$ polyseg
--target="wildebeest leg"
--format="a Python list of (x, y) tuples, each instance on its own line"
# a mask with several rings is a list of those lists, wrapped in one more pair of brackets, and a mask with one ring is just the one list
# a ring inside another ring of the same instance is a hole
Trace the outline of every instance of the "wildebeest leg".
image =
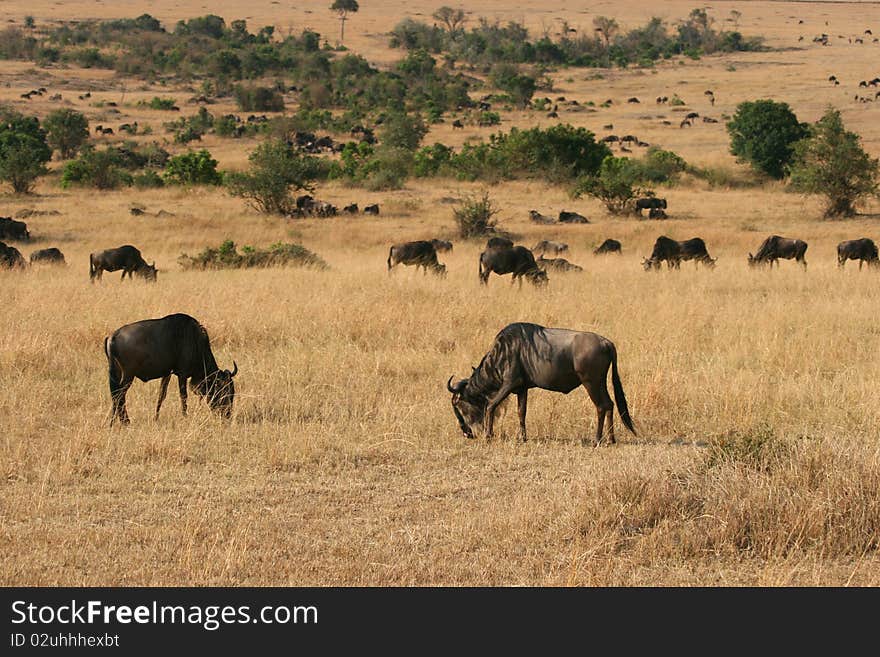
[(160, 385), (160, 393), (157, 404), (155, 416), (155, 420), (158, 420), (161, 406), (165, 398), (167, 392), (167, 388), (171, 377), (171, 373), (162, 378)]
[(111, 380), (110, 387), (112, 402), (112, 406), (111, 427), (114, 421), (117, 417), (122, 424), (127, 424), (130, 422), (125, 405), (125, 399), (127, 391), (133, 382), (133, 378), (123, 378), (121, 381), (117, 382)]
[(486, 429), (487, 439), (491, 438), (493, 434), (494, 420), (495, 411), (500, 404), (510, 395), (513, 390), (519, 386), (519, 381), (515, 384), (505, 383), (489, 401), (486, 408)]
[(863, 270), (862, 269), (863, 260), (860, 259), (859, 262), (859, 271)]
[(187, 400), (186, 377), (178, 375), (178, 381), (180, 398), (181, 402), (182, 413), (185, 417), (187, 414)]
[[(613, 423), (613, 403), (607, 390), (606, 383), (603, 376), (603, 380), (599, 383), (595, 383), (590, 380), (583, 381), (583, 384), (587, 391), (597, 410), (597, 428), (594, 446), (599, 446), (602, 440), (605, 418), (609, 417), (609, 423)], [(612, 444), (616, 442), (612, 428), (609, 432), (609, 440)]]
[(527, 438), (526, 427), (527, 399), (528, 395), (528, 390), (527, 388), (518, 393), (517, 392), (518, 406), (518, 410), (522, 441), (526, 442)]

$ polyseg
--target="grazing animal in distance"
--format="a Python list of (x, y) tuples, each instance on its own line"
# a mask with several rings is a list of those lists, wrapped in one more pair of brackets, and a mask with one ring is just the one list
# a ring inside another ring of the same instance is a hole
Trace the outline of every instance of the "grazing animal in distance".
[(392, 268), (399, 264), (408, 265), (415, 265), (417, 270), (421, 266), (425, 275), (429, 268), (436, 274), (440, 276), (446, 276), (446, 266), (438, 262), (436, 248), (431, 241), (420, 240), (397, 244), (390, 247), (387, 263), (387, 269), (390, 275)]
[(26, 268), (27, 263), (18, 249), (5, 243), (0, 240), (0, 267), (11, 269), (20, 268)]
[(635, 212), (641, 216), (642, 210), (647, 209), (649, 210), (654, 209), (667, 209), (667, 202), (665, 198), (661, 198), (649, 196), (636, 199), (635, 204)]
[(632, 104), (640, 103), (639, 99), (636, 97), (631, 97), (627, 99), (627, 103), (634, 103)]
[(63, 253), (56, 247), (47, 248), (35, 251), (31, 254), (29, 259), (31, 264), (40, 263), (61, 265), (66, 264)]
[(655, 242), (651, 257), (642, 261), (645, 271), (659, 270), (662, 262), (666, 260), (668, 269), (679, 269), (681, 260), (694, 260), (696, 264), (701, 264), (711, 269), (715, 267), (716, 260), (710, 257), (707, 251), (705, 243), (701, 238), (697, 237), (688, 240), (680, 241), (673, 240), (666, 236), (659, 236)]
[(546, 272), (539, 268), (531, 251), (523, 246), (515, 246), (510, 248), (498, 249), (488, 249), (480, 254), (479, 263), (479, 276), (481, 284), (488, 284), (489, 275), (493, 272), (499, 275), (513, 274), (511, 284), (518, 280), (521, 288), (523, 276), (536, 287), (544, 285), (549, 281)]
[(529, 210), (529, 216), (530, 220), (536, 223), (545, 224), (552, 224), (557, 222), (553, 217), (541, 214), (535, 210)]
[(450, 241), (438, 239), (434, 239), (430, 240), (434, 247), (437, 252), (448, 252), (453, 250), (453, 243)]
[(350, 214), (356, 214), (359, 212), (358, 203), (353, 203), (343, 207), (343, 212)]
[(559, 254), (568, 251), (568, 244), (546, 240), (541, 240), (531, 249), (533, 253), (542, 254), (546, 253)]
[(865, 261), (870, 266), (876, 266), (880, 265), (880, 259), (878, 259), (878, 248), (874, 242), (868, 238), (859, 238), (859, 239), (843, 241), (839, 243), (837, 248), (838, 260), (838, 266), (842, 268), (848, 259), (859, 261), (859, 271)]
[(157, 278), (157, 271), (154, 261), (151, 266), (143, 259), (140, 251), (131, 244), (90, 254), (90, 279), (92, 283), (96, 279), (101, 280), (103, 271), (114, 272), (122, 269), (122, 281), (127, 274), (131, 280), (135, 272), (147, 281), (155, 282)]
[(589, 220), (584, 216), (576, 212), (572, 212), (561, 210), (558, 216), (558, 220), (560, 223), (583, 224), (590, 224)]
[(536, 264), (542, 269), (546, 271), (549, 269), (559, 272), (565, 273), (570, 272), (582, 272), (583, 268), (563, 258), (559, 258), (545, 259), (542, 254), (536, 260)]
[(378, 216), (380, 212), (378, 204), (370, 204), (372, 205), (365, 206), (363, 212), (365, 214), (370, 214)]
[(803, 240), (780, 237), (776, 235), (772, 235), (764, 240), (755, 255), (748, 253), (748, 264), (753, 267), (769, 263), (771, 269), (774, 263), (779, 267), (778, 259), (795, 259), (796, 262), (800, 262), (806, 271), (807, 264), (804, 256), (808, 246)]
[(463, 123), (458, 119), (457, 119), (452, 122), (452, 125), (453, 129), (463, 129), (464, 127)]
[(26, 223), (12, 219), (11, 217), (0, 217), (0, 239), (4, 239), (20, 241), (30, 241), (30, 235)]
[(606, 239), (602, 244), (593, 251), (593, 255), (612, 254), (610, 253), (622, 254), (622, 247), (620, 241), (613, 239)]
[(648, 216), (649, 219), (664, 219), (668, 218), (666, 212), (661, 208), (650, 208)]
[(148, 319), (124, 325), (105, 338), (104, 349), (109, 368), (108, 374), (112, 405), (111, 426), (116, 419), (125, 424), (129, 423), (125, 402), (126, 394), (135, 378), (144, 382), (161, 378), (160, 392), (155, 413), (156, 421), (172, 374), (177, 376), (183, 416), (187, 411), (187, 379), (191, 389), (206, 398), (211, 408), (226, 418), (230, 417), (234, 401), (235, 389), (233, 379), (239, 371), (233, 360), (233, 370), (220, 370), (211, 349), (207, 332), (197, 320), (187, 314), (173, 314), (157, 319)]
[[(585, 388), (597, 410), (597, 427), (593, 445), (600, 445), (606, 423), (609, 443), (615, 443), (613, 411), (615, 401), (622, 423), (631, 433), (636, 434), (619, 375), (616, 346), (608, 339), (595, 333), (559, 328), (549, 328), (529, 323), (513, 323), (502, 329), (496, 336), (492, 346), (469, 377), (452, 383), (454, 376), (447, 381), (447, 389), (452, 395), (453, 412), (464, 436), (470, 440), (480, 431), (489, 439), (493, 436), (495, 410), (511, 394), (517, 395), (520, 432), (523, 441), (527, 440), (526, 421), (528, 390), (535, 388), (568, 394), (580, 386)], [(614, 391), (614, 403), (608, 393), (607, 380), (609, 367)]]

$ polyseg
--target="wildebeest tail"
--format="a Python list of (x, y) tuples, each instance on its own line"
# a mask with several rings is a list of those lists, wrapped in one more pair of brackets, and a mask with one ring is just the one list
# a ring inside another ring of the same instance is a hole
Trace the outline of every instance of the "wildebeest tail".
[(108, 365), (109, 385), (111, 394), (115, 394), (120, 387), (124, 374), (121, 366), (118, 360), (112, 353), (112, 347), (111, 336), (106, 336), (104, 342), (104, 350), (108, 360)]
[(611, 351), (612, 381), (615, 400), (621, 420), (627, 429), (635, 435), (637, 435), (629, 411), (625, 395), (619, 376), (617, 364), (617, 354), (616, 349), (613, 344), (610, 347)]
[(389, 253), (387, 261), (387, 268), (389, 273), (392, 267), (391, 261), (394, 248), (393, 244), (389, 249)]

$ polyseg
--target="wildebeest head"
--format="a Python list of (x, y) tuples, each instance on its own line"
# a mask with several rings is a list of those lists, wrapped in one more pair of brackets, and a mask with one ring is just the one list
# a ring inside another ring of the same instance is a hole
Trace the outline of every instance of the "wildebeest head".
[(527, 271), (525, 275), (530, 282), (537, 287), (548, 285), (548, 277), (547, 273), (539, 268), (538, 268)]
[(441, 263), (437, 263), (432, 266), (433, 272), (442, 278), (445, 278), (447, 273), (446, 265)]
[(152, 265), (144, 263), (137, 271), (139, 275), (143, 277), (145, 281), (156, 282), (157, 280), (157, 273), (158, 271), (155, 265), (155, 260)]
[(754, 267), (762, 264), (762, 261), (758, 259), (751, 253), (749, 253), (748, 256), (748, 264), (750, 267)]
[(452, 395), (452, 407), (462, 433), (467, 438), (472, 440), (475, 436), (475, 430), (479, 430), (483, 425), (486, 407), (485, 400), (482, 404), (468, 397), (466, 391), (468, 379), (460, 379), (453, 385), (451, 376), (447, 383), (447, 389)]
[(234, 401), (235, 393), (235, 389), (233, 379), (238, 372), (237, 364), (233, 361), (234, 367), (232, 371), (226, 370), (219, 370), (210, 376), (206, 384), (207, 401), (212, 409), (222, 414), (223, 418), (230, 418)]
[(645, 271), (651, 271), (652, 269), (659, 270), (660, 266), (660, 261), (652, 258), (643, 258), (642, 263)]

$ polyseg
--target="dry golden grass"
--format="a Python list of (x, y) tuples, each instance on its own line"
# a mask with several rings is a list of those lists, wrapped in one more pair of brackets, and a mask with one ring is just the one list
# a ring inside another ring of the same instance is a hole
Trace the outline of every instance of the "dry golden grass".
[[(864, 235), (880, 240), (875, 219), (820, 223), (819, 203), (775, 189), (709, 190), (696, 182), (664, 192), (674, 219), (661, 223), (610, 218), (593, 200), (570, 201), (563, 190), (537, 182), (505, 183), (490, 190), (501, 208), (500, 222), (528, 245), (542, 238), (565, 240), (584, 274), (553, 277), (544, 292), (491, 276), (487, 289), (477, 284), (478, 243), (456, 242), (444, 281), (403, 268), (388, 277), (384, 264), (391, 241), (453, 235), (451, 206), (440, 201), (478, 188), (454, 182), (411, 183), (398, 192), (380, 194), (326, 185), (318, 196), (338, 204), (380, 202), (381, 217), (292, 221), (259, 217), (219, 190), (63, 191), (47, 179), (33, 198), (3, 197), (3, 215), (29, 207), (62, 213), (27, 220), (37, 242), (19, 246), (26, 256), (37, 247), (60, 246), (70, 265), (0, 275), (3, 313), (0, 322), (0, 584), (275, 585), (775, 585), (880, 584), (880, 500), (878, 272), (836, 268), (835, 247), (840, 240)], [(620, 445), (593, 449), (579, 443), (594, 432), (595, 413), (585, 393), (531, 395), (528, 444), (518, 443), (513, 405), (502, 411), (499, 438), (465, 442), (451, 414), (445, 380), (477, 363), (500, 328), (515, 320), (596, 331), (612, 339), (619, 350), (621, 377), (640, 436), (618, 430)], [(220, 366), (240, 365), (234, 420), (223, 424), (196, 398), (186, 419), (170, 394), (158, 424), (151, 419), (159, 383), (135, 383), (129, 394), (130, 428), (110, 430), (103, 337), (125, 322), (186, 311), (207, 326)], [(835, 43), (831, 48), (747, 56), (752, 63), (725, 77), (726, 57), (661, 68), (657, 74), (609, 71), (604, 90), (593, 94), (582, 84), (566, 95), (627, 97), (648, 79), (660, 89), (678, 79), (701, 91), (710, 82), (719, 98), (716, 115), (774, 86), (804, 119), (813, 119), (832, 97), (814, 93), (826, 69), (860, 79), (870, 73), (861, 50)], [(182, 272), (175, 258), (230, 238), (243, 245), (296, 240), (326, 259), (332, 270), (275, 269), (222, 272)], [(721, 127), (648, 133), (628, 114), (656, 111), (643, 105), (640, 111), (620, 106), (595, 119), (676, 150), (697, 163), (731, 165)], [(120, 283), (115, 273), (92, 287), (87, 274), (88, 252), (132, 242), (160, 269), (158, 284)], [(724, 3), (743, 12), (743, 30), (770, 35), (778, 45), (797, 39), (796, 15), (819, 21), (829, 5)], [(661, 232), (679, 239), (702, 235), (719, 266), (710, 273), (685, 262), (680, 272), (644, 273), (639, 263)], [(774, 272), (748, 270), (745, 255), (772, 232), (808, 240), (807, 273), (786, 261)], [(385, 2), (381, 13), (367, 7), (348, 25), (353, 45), (378, 61), (395, 56), (359, 30), (386, 31), (405, 11)], [(140, 13), (115, 5), (33, 3), (20, 11), (41, 18)], [(593, 218), (591, 226), (536, 227), (525, 220), (529, 209), (576, 209)], [(876, 155), (880, 144), (875, 107), (848, 107), (845, 118)], [(255, 22), (302, 25), (296, 10), (270, 4), (251, 8)], [(206, 141), (227, 167), (241, 165), (254, 142)], [(506, 12), (500, 3), (481, 0), (474, 12), (521, 18), (535, 27), (564, 13)], [(866, 28), (872, 5), (834, 5), (833, 21)], [(209, 11), (159, 2), (149, 10), (164, 20)], [(594, 258), (589, 250), (608, 236), (623, 241), (623, 256)], [(774, 57), (801, 62), (810, 76), (775, 77)], [(613, 9), (625, 24), (641, 23), (648, 15), (628, 1)], [(176, 213), (172, 218), (131, 217), (127, 209), (135, 203)], [(685, 15), (692, 5), (674, 1), (663, 5), (670, 18)], [(53, 71), (87, 85), (102, 73)], [(246, 12), (222, 1), (209, 10), (233, 18)], [(4, 64), (4, 70), (28, 87), (27, 67)], [(129, 107), (121, 120), (162, 121)], [(429, 14), (436, 4), (406, 4), (407, 11)], [(314, 2), (315, 27), (332, 26)], [(506, 124), (534, 120), (506, 115)]]

